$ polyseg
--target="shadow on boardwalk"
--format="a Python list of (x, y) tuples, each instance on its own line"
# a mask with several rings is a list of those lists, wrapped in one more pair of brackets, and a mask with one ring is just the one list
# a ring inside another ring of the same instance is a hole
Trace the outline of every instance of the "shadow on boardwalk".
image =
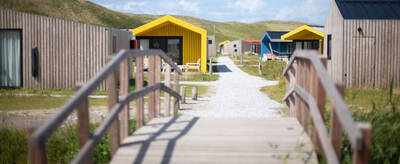
[[(181, 137), (185, 136), (196, 123), (197, 122), (199, 118), (198, 117), (194, 117), (190, 120), (184, 121), (176, 121), (180, 118), (179, 116), (173, 118), (169, 121), (166, 123), (156, 123), (146, 125), (148, 126), (156, 126), (163, 125), (157, 132), (152, 135), (151, 136), (151, 137), (144, 141), (136, 142), (125, 143), (121, 145), (121, 148), (124, 147), (133, 145), (138, 144), (142, 144), (140, 149), (136, 156), (135, 161), (132, 163), (137, 164), (142, 164), (148, 150), (152, 141), (162, 140), (164, 139), (156, 139), (162, 134), (168, 132), (179, 132), (177, 131), (167, 131), (168, 128), (175, 123), (184, 123), (188, 122), (188, 124), (182, 129), (178, 135), (170, 139), (165, 139), (168, 140), (168, 144), (165, 150), (162, 160), (162, 164), (169, 164), (173, 154), (175, 147), (176, 143)], [(148, 134), (137, 134), (140, 135), (150, 135)]]

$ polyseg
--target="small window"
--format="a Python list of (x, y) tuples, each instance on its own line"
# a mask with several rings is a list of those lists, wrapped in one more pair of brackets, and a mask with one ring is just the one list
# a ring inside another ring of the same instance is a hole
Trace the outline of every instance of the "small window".
[(233, 47), (236, 48), (237, 46), (235, 43)]
[(208, 40), (208, 44), (212, 44), (212, 40)]
[(332, 47), (330, 46), (332, 46), (331, 43), (332, 38), (331, 34), (328, 34), (327, 39), (327, 59), (330, 60), (331, 60), (332, 51), (331, 53), (331, 51)]
[(117, 53), (117, 40), (116, 36), (113, 36), (112, 43), (112, 51), (113, 53)]

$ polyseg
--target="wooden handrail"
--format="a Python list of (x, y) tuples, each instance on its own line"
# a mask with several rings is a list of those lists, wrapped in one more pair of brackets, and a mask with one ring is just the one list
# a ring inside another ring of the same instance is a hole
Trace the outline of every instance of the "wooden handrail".
[[(149, 50), (145, 51), (133, 50), (121, 50), (111, 61), (107, 63), (103, 69), (99, 72), (90, 80), (78, 90), (76, 94), (67, 101), (54, 116), (33, 133), (31, 137), (33, 150), (37, 150), (38, 152), (45, 153), (45, 143), (47, 139), (57, 128), (61, 126), (62, 122), (66, 120), (69, 115), (94, 91), (101, 82), (105, 80), (120, 66), (122, 62), (128, 58), (134, 58), (148, 56), (159, 56), (175, 70), (175, 76), (182, 74), (182, 70), (180, 70), (162, 50)], [(95, 133), (82, 148), (78, 155), (74, 159), (71, 163), (81, 163), (85, 158), (93, 149), (98, 142), (121, 111), (124, 105), (125, 106), (131, 101), (144, 96), (147, 94), (156, 90), (163, 90), (175, 98), (179, 104), (181, 97), (177, 92), (167, 87), (163, 83), (158, 83), (153, 85), (128, 94), (121, 98), (121, 100), (113, 106), (109, 116), (108, 116), (103, 124), (97, 129)], [(45, 154), (40, 154), (41, 157), (31, 157), (31, 163), (40, 163), (45, 162), (46, 159)]]
[[(328, 163), (337, 163), (339, 162), (334, 148), (330, 142), (324, 122), (323, 114), (319, 108), (314, 97), (316, 95), (312, 95), (308, 92), (312, 89), (305, 89), (300, 85), (297, 82), (310, 88), (311, 84), (321, 85), (324, 93), (328, 95), (331, 101), (335, 115), (339, 119), (339, 123), (344, 129), (345, 133), (349, 139), (355, 151), (355, 156), (359, 152), (369, 146), (363, 144), (366, 139), (362, 134), (362, 129), (358, 127), (351, 115), (342, 97), (333, 82), (330, 78), (321, 60), (318, 56), (316, 51), (308, 50), (295, 51), (295, 52), (285, 69), (284, 69), (283, 74), (286, 78), (287, 86), (287, 91), (283, 99), (285, 101), (289, 104), (289, 111), (295, 110), (296, 115), (305, 128), (309, 126), (303, 121), (307, 120), (307, 112), (310, 112), (311, 118), (316, 129), (317, 130), (318, 140), (315, 144), (322, 144), (322, 148), (326, 155)], [(308, 111), (304, 111), (304, 106), (296, 102), (295, 106), (288, 97), (293, 97), (292, 96), (299, 97), (301, 101), (307, 104)], [(311, 80), (318, 80), (319, 82), (313, 81)], [(297, 83), (293, 81), (296, 79)], [(315, 87), (313, 92), (315, 94)], [(290, 109), (294, 107), (296, 109)], [(294, 77), (295, 79), (290, 79)], [(314, 70), (314, 74), (312, 74)]]
[(97, 129), (93, 135), (71, 162), (72, 163), (82, 163), (88, 155), (92, 152), (96, 145), (100, 140), (103, 136), (114, 120), (117, 119), (119, 113), (122, 109), (123, 106), (129, 102), (134, 100), (147, 94), (158, 89), (160, 89), (170, 94), (176, 98), (181, 100), (181, 96), (177, 93), (171, 89), (167, 87), (162, 83), (157, 83), (157, 84), (144, 88), (138, 91), (136, 91), (125, 96), (114, 106), (110, 114), (106, 117), (104, 121)]

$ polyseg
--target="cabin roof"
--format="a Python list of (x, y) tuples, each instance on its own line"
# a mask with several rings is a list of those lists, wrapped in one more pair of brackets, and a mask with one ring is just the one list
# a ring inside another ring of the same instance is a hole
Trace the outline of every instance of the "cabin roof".
[(336, 4), (337, 4), (338, 8), (344, 19), (400, 19), (400, 0), (335, 0)]
[(268, 34), (271, 39), (281, 39), (281, 36), (287, 33), (289, 31), (267, 31)]

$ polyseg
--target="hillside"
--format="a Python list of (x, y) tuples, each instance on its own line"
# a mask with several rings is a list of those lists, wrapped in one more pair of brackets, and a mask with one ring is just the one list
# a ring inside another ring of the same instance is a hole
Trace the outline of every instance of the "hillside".
[[(19, 11), (27, 12), (42, 15), (77, 21), (87, 23), (101, 25), (116, 28), (129, 29), (135, 28), (158, 18), (162, 16), (158, 15), (131, 14), (113, 11), (91, 2), (83, 0), (0, 0), (0, 7), (13, 9)], [(178, 18), (203, 28), (207, 30), (209, 35), (213, 35), (214, 27), (215, 24), (217, 42), (225, 40), (250, 39), (259, 39), (263, 35), (265, 31), (273, 31), (290, 30), (307, 23), (299, 22), (277, 21), (264, 21), (250, 24), (235, 22), (215, 22), (192, 17), (174, 15)]]

